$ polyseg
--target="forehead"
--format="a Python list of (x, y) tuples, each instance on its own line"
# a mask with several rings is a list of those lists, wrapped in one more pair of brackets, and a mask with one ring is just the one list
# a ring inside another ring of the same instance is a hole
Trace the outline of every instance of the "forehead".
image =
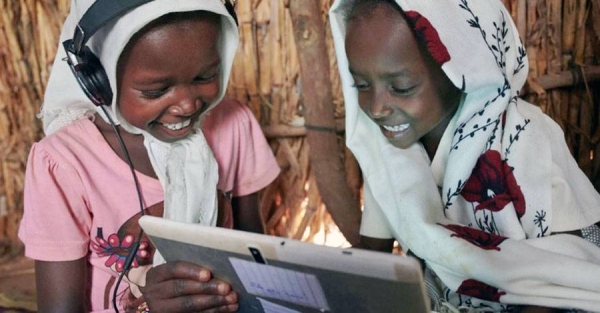
[(196, 76), (200, 73), (211, 70), (219, 64), (221, 56), (219, 43), (220, 23), (201, 18), (181, 20), (171, 23), (156, 24), (146, 29), (132, 40), (120, 56), (117, 67), (117, 81), (119, 85), (126, 83), (143, 83), (161, 81), (184, 81)]
[(387, 14), (395, 19), (397, 14), (402, 11), (399, 5), (393, 0), (351, 0), (345, 5), (343, 15), (346, 21), (353, 19), (360, 16), (364, 16), (372, 14), (375, 9), (383, 8), (383, 13)]
[(221, 27), (220, 19), (218, 15), (211, 14), (203, 15), (187, 14), (180, 17), (175, 16), (157, 20), (149, 24), (133, 36), (121, 55), (119, 62), (120, 67), (133, 61), (147, 63), (155, 61), (160, 62), (174, 58), (180, 53), (185, 58), (193, 57), (193, 55), (204, 55), (212, 60), (212, 55), (218, 53), (219, 36)]
[[(205, 45), (216, 45), (218, 41), (213, 39), (219, 35), (221, 27), (221, 20), (220, 16), (211, 12), (199, 11), (194, 11), (190, 12), (179, 12), (167, 14), (149, 23), (132, 36), (123, 51), (122, 56), (126, 54), (137, 46), (153, 44), (163, 44), (173, 37), (180, 37), (185, 34), (188, 38), (196, 38), (199, 40), (206, 40)], [(189, 36), (193, 34), (198, 36)]]
[(414, 63), (423, 61), (420, 50), (411, 29), (401, 14), (388, 5), (380, 4), (370, 10), (368, 14), (361, 15), (357, 15), (348, 21), (345, 42), (346, 51), (350, 65), (353, 70), (362, 70), (368, 67), (371, 71), (375, 66), (383, 70), (390, 67), (402, 67), (410, 65)]

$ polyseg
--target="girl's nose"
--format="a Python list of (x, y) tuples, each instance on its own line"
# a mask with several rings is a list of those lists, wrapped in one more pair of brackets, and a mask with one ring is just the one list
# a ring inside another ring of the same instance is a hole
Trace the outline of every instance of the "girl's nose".
[(177, 92), (176, 98), (173, 104), (170, 108), (170, 113), (174, 115), (180, 115), (184, 116), (191, 115), (198, 111), (202, 107), (202, 102), (200, 98), (192, 89), (194, 87), (181, 87)]
[(366, 108), (369, 116), (373, 119), (377, 120), (388, 116), (392, 114), (393, 110), (390, 104), (390, 100), (384, 91), (373, 91), (369, 101)]

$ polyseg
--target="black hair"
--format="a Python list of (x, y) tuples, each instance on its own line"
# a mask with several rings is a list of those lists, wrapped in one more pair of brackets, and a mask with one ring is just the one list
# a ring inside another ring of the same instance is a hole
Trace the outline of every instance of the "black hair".
[(346, 5), (344, 9), (344, 18), (346, 23), (355, 18), (359, 16), (363, 16), (372, 14), (378, 4), (388, 4), (395, 10), (391, 11), (386, 11), (390, 17), (396, 18), (398, 16), (394, 15), (398, 13), (403, 17), (405, 17), (403, 11), (399, 5), (397, 4), (395, 0), (350, 0)]
[(172, 12), (164, 15), (150, 22), (146, 27), (152, 27), (158, 25), (163, 25), (178, 22), (183, 20), (204, 19), (211, 19), (215, 21), (220, 21), (221, 15), (213, 12), (207, 11), (186, 11), (184, 12)]
[[(198, 11), (173, 12), (163, 15), (147, 24), (134, 34), (129, 40), (118, 59), (117, 68), (120, 68), (124, 59), (128, 54), (131, 47), (137, 40), (151, 30), (158, 26), (163, 26), (184, 21), (203, 20), (207, 20), (217, 24), (221, 24), (221, 15), (208, 11), (196, 10)], [(120, 81), (119, 74), (120, 70), (117, 70), (117, 81)]]

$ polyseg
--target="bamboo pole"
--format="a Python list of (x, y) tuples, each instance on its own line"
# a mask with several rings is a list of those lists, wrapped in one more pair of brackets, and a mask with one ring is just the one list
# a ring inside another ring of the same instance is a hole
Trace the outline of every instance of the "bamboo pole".
[(294, 35), (294, 29), (292, 23), (292, 19), (290, 14), (289, 6), (284, 12), (284, 24), (283, 41), (287, 52), (284, 64), (285, 78), (285, 89), (287, 92), (287, 104), (284, 110), (283, 109), (280, 122), (287, 123), (295, 119), (297, 116), (302, 114), (302, 108), (300, 102), (300, 90), (301, 86), (300, 81), (300, 69), (298, 51)]
[(576, 26), (575, 33), (575, 38), (574, 49), (573, 53), (574, 57), (573, 62), (578, 65), (584, 65), (585, 46), (586, 36), (585, 37), (586, 29), (586, 24), (585, 22), (588, 11), (587, 6), (587, 0), (578, 0), (577, 3)]
[(269, 34), (269, 24), (271, 8), (271, 4), (270, 1), (260, 1), (255, 10), (255, 17), (258, 59), (258, 73), (257, 77), (259, 81), (259, 90), (261, 99), (267, 99), (270, 97), (272, 82), (271, 76), (273, 72), (271, 68), (273, 55), (280, 52), (276, 50), (270, 49), (272, 37)]
[[(596, 127), (596, 129), (592, 136), (591, 141), (593, 147), (590, 152), (590, 157), (593, 161), (590, 177), (596, 189), (596, 190), (600, 190), (600, 135), (600, 127)], [(598, 99), (600, 99), (600, 88), (596, 88), (593, 92), (593, 96), (595, 100), (596, 118), (600, 121), (600, 111), (598, 108)]]
[[(530, 0), (526, 2), (526, 17), (527, 25), (526, 29), (527, 31), (526, 35), (523, 39), (525, 46), (529, 63), (529, 75), (527, 80), (529, 88), (536, 87), (535, 82), (530, 79), (540, 76), (537, 65), (537, 47), (539, 44), (539, 39), (541, 35), (537, 20), (536, 11), (538, 0)], [(535, 93), (539, 96), (536, 98), (530, 96), (527, 100), (534, 102), (543, 96), (543, 89)], [(545, 105), (538, 103), (542, 110), (546, 111)]]
[[(586, 135), (591, 132), (591, 123), (590, 119), (592, 110), (590, 99), (586, 96), (585, 91), (579, 91), (575, 90), (571, 96), (578, 96), (579, 114), (573, 117), (577, 127), (578, 132), (577, 141), (574, 146), (573, 153), (575, 158), (583, 169), (588, 171), (589, 161), (589, 139)], [(578, 0), (577, 2), (575, 38), (573, 56), (574, 71), (575, 75), (579, 75), (583, 72), (581, 67), (585, 65), (586, 31), (586, 25), (585, 21), (588, 13), (588, 0)], [(575, 115), (574, 108), (572, 114)]]
[(240, 48), (243, 52), (244, 75), (248, 96), (248, 103), (251, 110), (256, 117), (260, 120), (260, 99), (258, 83), (258, 69), (256, 39), (254, 29), (254, 19), (252, 5), (253, 1), (238, 1), (237, 6), (240, 32), (241, 32)]
[[(575, 43), (575, 38), (577, 26), (577, 15), (578, 1), (565, 1), (563, 9), (563, 15), (562, 19), (563, 29), (562, 33), (563, 59), (564, 68), (572, 67), (573, 59), (573, 54)], [(580, 104), (577, 98), (571, 97), (573, 95), (569, 94), (562, 97), (563, 107), (566, 107), (566, 113), (564, 110), (562, 113), (565, 119), (571, 125), (578, 125), (578, 115)], [(577, 141), (575, 132), (564, 128), (567, 144), (573, 152), (577, 149), (575, 147)], [(572, 70), (568, 75), (574, 78)]]
[(526, 38), (528, 29), (527, 28), (527, 5), (526, 0), (517, 0), (516, 11), (516, 24), (521, 38)]
[[(292, 238), (298, 240), (302, 239), (314, 218), (321, 202), (321, 200), (317, 186), (317, 183), (313, 173), (309, 178), (307, 185), (307, 191), (306, 206), (301, 219), (295, 232)], [(315, 231), (315, 227), (311, 227), (307, 240), (311, 240), (314, 235)]]
[(597, 48), (600, 49), (600, 2), (598, 1), (591, 1), (591, 13), (590, 13), (592, 24), (592, 30), (593, 30), (596, 42)]
[(279, 121), (279, 117), (282, 111), (283, 99), (282, 89), (284, 84), (283, 67), (282, 37), (281, 33), (282, 27), (282, 21), (284, 18), (284, 8), (280, 0), (271, 0), (271, 8), (269, 25), (270, 47), (273, 52), (271, 55), (271, 64), (270, 68), (271, 86), (270, 85), (271, 102), (269, 120), (269, 125), (276, 125)]
[(565, 1), (563, 7), (562, 26), (563, 24), (562, 41), (563, 53), (566, 55), (570, 55), (574, 49), (575, 35), (577, 27), (576, 28), (577, 7), (578, 5), (576, 1)]
[[(546, 0), (546, 30), (544, 38), (546, 38), (545, 42), (547, 52), (545, 61), (548, 74), (549, 73), (556, 73), (562, 71), (562, 26), (562, 0)], [(568, 116), (567, 114), (569, 109), (566, 103), (561, 102), (560, 91), (553, 90), (548, 93), (548, 105), (552, 106), (556, 121), (564, 128), (565, 127), (565, 123), (564, 119)]]
[[(577, 77), (584, 77), (587, 82), (591, 83), (600, 81), (600, 66), (586, 66), (583, 75), (585, 76), (580, 76), (580, 74), (576, 74), (571, 70), (548, 74), (549, 75), (543, 75), (535, 78), (531, 78), (531, 81), (533, 81), (545, 91), (558, 88), (573, 87), (581, 86), (583, 84), (583, 80)], [(533, 91), (527, 88), (521, 95), (527, 95)]]
[(535, 9), (536, 13), (537, 24), (539, 35), (539, 43), (537, 47), (537, 52), (538, 58), (536, 59), (537, 63), (536, 66), (538, 70), (539, 75), (547, 74), (548, 72), (547, 56), (548, 52), (548, 39), (546, 35), (549, 29), (548, 26), (547, 16), (548, 6), (548, 0), (539, 1)]
[[(590, 153), (590, 157), (592, 160), (591, 171), (590, 176), (597, 190), (600, 190), (600, 179), (594, 180), (594, 178), (600, 177), (600, 127), (596, 127), (591, 140), (592, 147)], [(591, 7), (590, 18), (592, 22), (592, 26), (593, 34), (589, 37), (592, 37), (595, 44), (593, 44), (592, 49), (596, 55), (600, 55), (600, 1), (591, 1)], [(592, 96), (594, 100), (594, 107), (596, 111), (595, 116), (598, 122), (600, 119), (600, 109), (598, 109), (600, 96), (600, 88), (592, 89)]]
[(228, 86), (228, 95), (233, 97), (242, 103), (247, 103), (248, 99), (247, 89), (245, 83), (245, 70), (243, 58), (243, 50), (237, 49), (235, 57), (233, 62), (232, 69)]

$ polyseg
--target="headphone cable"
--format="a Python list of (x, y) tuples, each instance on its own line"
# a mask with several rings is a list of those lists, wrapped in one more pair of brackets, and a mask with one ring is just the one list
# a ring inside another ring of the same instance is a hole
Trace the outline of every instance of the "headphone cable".
[[(142, 217), (145, 215), (142, 197), (138, 179), (131, 159), (125, 144), (113, 120), (106, 110), (104, 105), (100, 107), (107, 118), (112, 128), (115, 133), (120, 146), (124, 154), (127, 163), (130, 169), (134, 182), (139, 203), (139, 209)], [(112, 302), (116, 313), (120, 312), (119, 311), (116, 298), (117, 298), (118, 288), (125, 274), (129, 271), (137, 253), (143, 233), (143, 229), (140, 228), (140, 231), (134, 243), (130, 246), (130, 250), (125, 260), (123, 268), (119, 276), (113, 291), (113, 297)]]

